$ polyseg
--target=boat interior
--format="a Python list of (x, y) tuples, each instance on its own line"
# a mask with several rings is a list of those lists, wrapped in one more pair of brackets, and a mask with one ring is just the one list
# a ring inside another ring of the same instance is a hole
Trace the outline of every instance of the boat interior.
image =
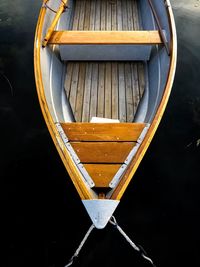
[[(59, 125), (66, 136), (77, 158), (84, 177), (88, 177), (87, 182), (100, 194), (113, 190), (119, 182), (124, 172), (136, 153), (152, 121), (160, 103), (166, 83), (170, 64), (170, 57), (165, 46), (170, 44), (171, 38), (169, 20), (168, 22), (164, 1), (154, 0), (154, 11), (152, 8), (147, 0), (69, 0), (67, 6), (46, 45), (41, 52), (41, 63), (51, 67), (42, 70), (44, 79), (44, 88), (51, 88), (45, 91), (47, 102), (55, 123)], [(47, 5), (43, 31), (43, 39), (55, 15), (51, 10), (58, 10), (62, 1), (53, 1), (49, 0)], [(160, 22), (158, 26), (154, 12), (158, 15)], [(159, 30), (160, 24), (162, 27), (162, 35)]]
[[(90, 122), (93, 117), (100, 117), (113, 119), (117, 119), (121, 122), (133, 122), (136, 111), (140, 100), (143, 95), (145, 82), (144, 65), (143, 61), (113, 61), (116, 56), (111, 60), (106, 60), (107, 50), (99, 56), (106, 58), (103, 62), (98, 60), (81, 62), (71, 61), (66, 62), (66, 70), (65, 89), (76, 121), (81, 122)], [(71, 25), (72, 30), (100, 31), (103, 30), (113, 31), (120, 30), (124, 31), (141, 29), (137, 5), (137, 1), (87, 1), (77, 0), (75, 3)], [(120, 58), (123, 59), (123, 54)]]

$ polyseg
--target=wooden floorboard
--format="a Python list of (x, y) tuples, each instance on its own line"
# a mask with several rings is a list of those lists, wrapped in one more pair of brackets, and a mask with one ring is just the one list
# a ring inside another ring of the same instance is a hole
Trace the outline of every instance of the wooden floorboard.
[[(132, 122), (140, 100), (144, 92), (145, 79), (144, 78), (144, 64), (141, 62), (68, 62), (66, 68), (65, 90), (75, 117), (77, 122), (89, 122), (93, 116), (103, 117), (117, 119), (121, 122)], [(135, 0), (76, 0), (72, 25), (72, 30), (114, 30), (121, 30), (125, 31), (132, 30), (141, 30), (139, 22), (139, 15), (137, 9), (137, 1)]]

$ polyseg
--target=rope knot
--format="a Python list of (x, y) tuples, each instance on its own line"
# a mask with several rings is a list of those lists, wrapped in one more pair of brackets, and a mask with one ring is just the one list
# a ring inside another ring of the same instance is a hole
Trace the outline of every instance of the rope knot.
[(117, 228), (118, 226), (118, 224), (114, 216), (112, 216), (109, 221), (113, 226)]

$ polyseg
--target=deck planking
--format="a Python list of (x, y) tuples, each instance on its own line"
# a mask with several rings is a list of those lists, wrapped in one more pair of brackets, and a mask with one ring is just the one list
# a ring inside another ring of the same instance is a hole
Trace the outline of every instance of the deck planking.
[[(122, 122), (132, 122), (140, 100), (144, 91), (144, 66), (142, 62), (66, 62), (66, 69), (65, 90), (75, 117), (76, 122), (89, 122), (93, 116), (108, 118), (118, 119)], [(137, 1), (135, 0), (75, 0), (74, 13), (72, 25), (72, 30), (89, 30), (98, 31), (121, 30), (125, 31), (134, 30), (140, 30), (139, 16), (137, 8)]]

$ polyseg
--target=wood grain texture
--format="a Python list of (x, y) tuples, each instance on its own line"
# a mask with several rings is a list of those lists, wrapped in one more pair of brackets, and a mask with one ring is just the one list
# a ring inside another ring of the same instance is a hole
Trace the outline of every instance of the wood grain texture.
[(126, 142), (124, 141), (130, 142), (128, 141), (136, 142), (140, 135), (146, 124), (144, 123), (61, 123), (61, 125), (66, 135), (69, 140), (74, 142), (75, 141), (94, 141), (99, 142), (97, 141), (112, 142)]
[(117, 172), (121, 166), (121, 164), (84, 164), (85, 169), (87, 170), (89, 174), (92, 178), (95, 184), (95, 187), (106, 188), (108, 188), (110, 183), (114, 176)]
[(162, 42), (158, 31), (54, 31), (51, 36), (48, 43), (50, 44), (69, 45), (99, 45), (97, 44), (106, 45), (114, 45), (112, 44), (120, 45), (127, 44), (146, 45), (161, 44)]
[[(144, 70), (142, 62), (67, 62), (66, 68), (65, 88), (76, 122), (89, 122), (92, 117), (106, 117), (112, 119), (118, 119), (122, 122), (132, 122), (134, 118), (140, 100), (143, 94), (144, 88)], [(94, 35), (101, 34), (115, 34), (119, 35), (122, 31), (122, 34), (129, 35), (132, 30), (142, 30), (139, 26), (139, 13), (135, 10), (137, 7), (137, 1), (133, 0), (97, 0), (93, 1), (89, 0), (76, 0), (74, 3), (74, 14), (72, 22), (72, 30), (77, 34), (80, 30), (84, 35), (94, 31)], [(76, 71), (77, 65), (79, 65), (79, 72)], [(73, 77), (76, 72), (77, 77)], [(134, 69), (131, 65), (134, 64)], [(78, 92), (73, 92), (75, 90)]]
[(79, 158), (82, 163), (117, 163), (122, 164), (125, 160), (129, 153), (135, 145), (137, 143), (133, 142), (71, 142), (71, 144), (77, 154)]

